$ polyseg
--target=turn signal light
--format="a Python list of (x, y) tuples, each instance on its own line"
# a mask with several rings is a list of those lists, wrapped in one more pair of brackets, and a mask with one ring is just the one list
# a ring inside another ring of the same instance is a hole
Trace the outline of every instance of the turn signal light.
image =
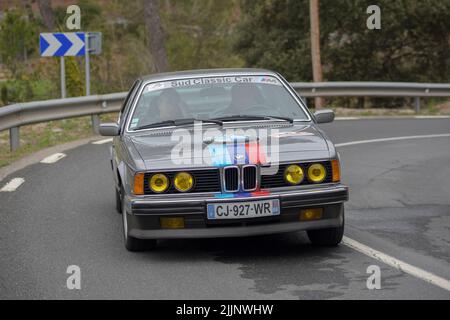
[(133, 192), (135, 195), (144, 195), (144, 173), (136, 173), (134, 177), (134, 181)]
[(184, 222), (184, 218), (160, 218), (160, 222), (161, 228), (166, 229), (183, 229), (185, 226)]
[(338, 160), (336, 159), (331, 161), (332, 167), (332, 182), (340, 182), (341, 177), (340, 176), (340, 164)]
[(323, 216), (323, 208), (314, 208), (310, 209), (307, 209), (301, 210), (299, 218), (301, 221), (305, 221), (316, 220), (321, 219)]

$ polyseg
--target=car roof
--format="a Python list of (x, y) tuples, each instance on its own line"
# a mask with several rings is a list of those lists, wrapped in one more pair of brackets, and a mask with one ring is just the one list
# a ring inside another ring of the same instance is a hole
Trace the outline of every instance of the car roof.
[(174, 72), (161, 73), (144, 76), (141, 77), (140, 80), (145, 82), (152, 81), (162, 81), (174, 79), (179, 78), (184, 78), (204, 76), (206, 77), (215, 76), (223, 76), (244, 75), (248, 76), (257, 75), (277, 75), (277, 73), (269, 70), (264, 69), (248, 68), (229, 68), (225, 69), (206, 69), (190, 70)]

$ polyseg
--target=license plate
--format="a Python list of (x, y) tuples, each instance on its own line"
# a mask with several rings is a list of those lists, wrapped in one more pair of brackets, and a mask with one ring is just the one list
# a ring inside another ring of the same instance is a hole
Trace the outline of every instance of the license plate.
[(207, 211), (208, 219), (212, 220), (229, 219), (241, 219), (262, 217), (275, 216), (280, 214), (280, 209), (279, 200), (278, 199), (274, 200), (255, 201), (247, 202), (226, 203), (208, 204), (207, 207)]

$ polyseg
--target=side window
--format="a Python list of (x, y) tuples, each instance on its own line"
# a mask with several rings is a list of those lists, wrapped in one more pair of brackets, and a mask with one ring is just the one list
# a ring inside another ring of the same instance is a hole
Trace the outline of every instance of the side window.
[(134, 94), (137, 87), (138, 87), (139, 81), (137, 81), (139, 80), (135, 81), (128, 94), (124, 102), (120, 111), (118, 121), (120, 126), (122, 127), (124, 120), (125, 120), (126, 110), (125, 110), (130, 100)]

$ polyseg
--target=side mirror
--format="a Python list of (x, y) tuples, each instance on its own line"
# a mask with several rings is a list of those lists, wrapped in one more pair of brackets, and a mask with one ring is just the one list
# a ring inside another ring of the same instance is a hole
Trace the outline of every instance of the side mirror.
[(330, 123), (334, 121), (335, 117), (335, 114), (333, 110), (329, 109), (327, 109), (323, 110), (315, 111), (314, 116), (318, 124)]
[(119, 125), (116, 123), (103, 123), (105, 124), (100, 124), (100, 128), (99, 129), (100, 135), (105, 136), (118, 136), (119, 134)]

